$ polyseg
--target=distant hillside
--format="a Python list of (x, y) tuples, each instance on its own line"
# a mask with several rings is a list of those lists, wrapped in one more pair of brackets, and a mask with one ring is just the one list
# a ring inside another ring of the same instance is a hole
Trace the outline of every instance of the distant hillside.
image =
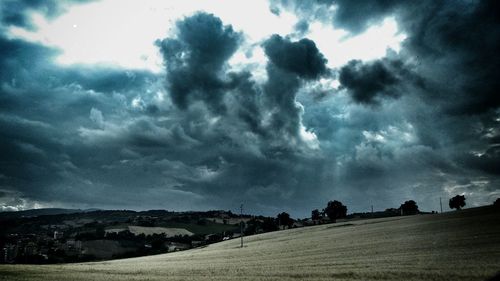
[[(0, 218), (0, 263), (33, 263), (38, 264), (74, 262), (148, 255), (163, 253), (170, 251), (197, 247), (231, 238), (239, 231), (239, 222), (251, 218), (245, 217), (235, 220), (236, 216), (229, 211), (218, 210), (201, 212), (175, 212), (163, 210), (134, 211), (128, 210), (98, 210), (94, 211), (58, 209), (44, 209), (5, 213)], [(95, 248), (101, 246), (105, 247), (101, 249)], [(106, 253), (107, 249), (112, 252)]]
[(56, 265), (0, 265), (0, 280), (18, 281), (25, 280), (94, 280), (98, 281), (154, 280), (238, 280), (242, 281), (259, 280), (342, 280), (359, 281), (363, 280), (416, 281), (430, 280), (483, 281), (497, 273), (500, 259), (500, 210), (492, 207), (484, 207), (444, 213), (352, 221), (344, 223), (328, 224), (273, 232), (245, 237), (245, 246), (241, 250), (239, 238), (196, 249), (146, 257), (91, 263)]
[(0, 218), (11, 218), (32, 217), (44, 215), (55, 215), (66, 214), (79, 213), (87, 211), (87, 210), (74, 209), (52, 208), (42, 208), (40, 209), (34, 209), (19, 211), (14, 211), (0, 212)]
[[(134, 211), (130, 210), (97, 210), (61, 209), (51, 208), (49, 209), (37, 209), (14, 212), (6, 212), (0, 213), (0, 219), (3, 223), (4, 227), (0, 230), (0, 234), (49, 234), (56, 230), (60, 230), (67, 233), (76, 232), (86, 232), (101, 227), (108, 229), (113, 228), (125, 228), (131, 225), (149, 227), (161, 227), (185, 229), (191, 233), (202, 234), (218, 233), (236, 229), (234, 225), (236, 216), (230, 212), (221, 210), (200, 212), (175, 212), (163, 210)], [(233, 222), (233, 224), (223, 223), (223, 218), (227, 218), (227, 221)]]

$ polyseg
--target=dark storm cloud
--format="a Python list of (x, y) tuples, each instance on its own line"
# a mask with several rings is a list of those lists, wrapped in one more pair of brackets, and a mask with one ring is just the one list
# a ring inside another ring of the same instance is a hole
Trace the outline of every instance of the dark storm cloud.
[(35, 11), (40, 13), (49, 18), (53, 18), (64, 12), (66, 7), (69, 5), (77, 3), (83, 3), (93, 1), (91, 0), (72, 0), (68, 1), (46, 0), (3, 0), (0, 4), (0, 15), (1, 23), (5, 26), (15, 26), (33, 29), (34, 27), (33, 23), (31, 20), (29, 13)]
[[(232, 208), (247, 197), (245, 204), (249, 210), (271, 214), (280, 210), (275, 206), (288, 205), (291, 212), (301, 200), (317, 200), (304, 196), (312, 189), (320, 196), (331, 175), (326, 162), (303, 136), (301, 120), (303, 109), (295, 99), (299, 89), (307, 81), (325, 74), (325, 61), (311, 40), (292, 42), (286, 39), (273, 46), (294, 52), (295, 63), (269, 62), (267, 83), (257, 83), (249, 71), (231, 72), (226, 63), (244, 38), (212, 14), (198, 13), (178, 22), (175, 36), (158, 42), (167, 70), (166, 94), (161, 86), (163, 79), (145, 71), (130, 71), (114, 68), (57, 65), (54, 61), (59, 51), (17, 39), (0, 38), (0, 43), (5, 50), (0, 57), (2, 69), (0, 129), (0, 141), (2, 149), (0, 187), (10, 199), (2, 201), (10, 209), (30, 207), (36, 202), (66, 206), (93, 206), (109, 208), (170, 208), (177, 209)], [(273, 55), (278, 61), (286, 58), (287, 54)], [(296, 67), (297, 63), (305, 63), (303, 71)], [(307, 177), (313, 172), (317, 173), (315, 177)], [(300, 212), (309, 212), (305, 206)]]
[(484, 153), (479, 155), (469, 154), (465, 156), (463, 160), (467, 166), (471, 167), (471, 168), (480, 170), (490, 174), (496, 175), (500, 175), (500, 145), (496, 144), (487, 149)]
[[(316, 20), (332, 24), (333, 28), (343, 28), (353, 36), (361, 33), (371, 26), (379, 23), (387, 17), (395, 18), (401, 31), (406, 37), (398, 54), (391, 53), (385, 58), (370, 62), (353, 61), (339, 69), (339, 81), (354, 100), (364, 104), (383, 103), (383, 107), (349, 108), (348, 112), (327, 112), (331, 116), (339, 116), (339, 120), (326, 118), (313, 112), (324, 110), (322, 104), (304, 104), (309, 109), (304, 116), (304, 123), (315, 130), (324, 147), (331, 146), (337, 154), (343, 157), (344, 167), (339, 169), (337, 184), (352, 187), (351, 194), (357, 190), (368, 193), (379, 188), (409, 190), (415, 188), (415, 196), (429, 199), (431, 192), (444, 192), (438, 188), (445, 186), (457, 192), (496, 191), (498, 156), (497, 146), (499, 118), (498, 80), (496, 70), (500, 65), (496, 51), (500, 46), (498, 1), (492, 1), (323, 1), (308, 2), (296, 1), (274, 1), (275, 7), (294, 11), (303, 20), (310, 22)], [(390, 141), (391, 131), (400, 133), (396, 141)], [(335, 101), (342, 104), (343, 100), (338, 96)], [(424, 189), (425, 185), (437, 187)], [(405, 134), (411, 137), (404, 141)], [(321, 12), (332, 8), (329, 13)], [(483, 182), (479, 186), (473, 182)], [(392, 182), (386, 181), (387, 176)]]
[[(162, 87), (164, 79), (146, 71), (131, 71), (115, 68), (75, 66), (60, 66), (53, 62), (58, 54), (56, 50), (20, 40), (1, 37), (0, 43), (8, 50), (0, 59), (3, 69), (1, 95), (3, 111), (0, 118), (2, 152), (0, 188), (9, 191), (13, 208), (21, 208), (35, 202), (50, 204), (130, 208), (170, 208), (179, 209), (230, 208), (247, 196), (246, 206), (255, 212), (276, 212), (279, 205), (295, 206), (311, 188), (320, 195), (330, 176), (327, 163), (314, 147), (314, 140), (305, 139), (301, 117), (304, 110), (295, 99), (299, 90), (306, 82), (325, 74), (325, 61), (312, 41), (291, 42), (283, 38), (283, 43), (300, 47), (294, 59), (306, 63), (305, 70), (280, 66), (270, 61), (267, 68), (269, 80), (264, 83), (256, 83), (250, 71), (232, 72), (226, 63), (244, 38), (213, 15), (198, 13), (178, 22), (176, 35), (158, 42), (167, 69), (166, 90)], [(313, 171), (322, 171), (315, 178), (306, 177)]]
[[(155, 84), (156, 76), (146, 71), (128, 71), (119, 69), (96, 67), (64, 67), (56, 65), (53, 61), (59, 52), (47, 47), (17, 39), (9, 39), (2, 35), (0, 39), (2, 50), (0, 56), (1, 78), (0, 97), (0, 155), (0, 189), (8, 190), (12, 199), (4, 202), (18, 202), (19, 208), (33, 207), (34, 202), (56, 202), (68, 204), (92, 204), (77, 191), (88, 187), (90, 179), (101, 169), (99, 166), (121, 156), (123, 142), (117, 142), (115, 146), (86, 146), (84, 137), (89, 136), (89, 131), (102, 135), (113, 128), (110, 124), (117, 118), (117, 124), (134, 116), (137, 110), (129, 105), (136, 95)], [(143, 93), (143, 99), (148, 103), (147, 97)], [(151, 101), (150, 106), (156, 105)]]
[(356, 102), (367, 104), (377, 104), (381, 99), (389, 97), (398, 97), (405, 90), (399, 85), (404, 84), (422, 86), (423, 83), (419, 77), (405, 66), (403, 61), (384, 58), (376, 61), (365, 63), (358, 60), (352, 60), (346, 65), (340, 68), (339, 73), (339, 81), (342, 87), (346, 88), (348, 92)]
[[(238, 118), (245, 123), (252, 132), (266, 139), (281, 136), (285, 133), (289, 137), (298, 138), (300, 122), (301, 108), (295, 103), (295, 95), (301, 83), (298, 78), (313, 79), (326, 73), (326, 60), (316, 47), (313, 41), (306, 39), (295, 42), (282, 38), (278, 35), (274, 35), (263, 43), (266, 54), (271, 61), (267, 68), (268, 82), (261, 87), (252, 81), (251, 74), (247, 72), (237, 73), (224, 73), (224, 63), (235, 51), (241, 39), (239, 33), (233, 31), (232, 26), (224, 26), (220, 20), (212, 15), (202, 13), (198, 13), (177, 23), (178, 30), (177, 39), (164, 39), (159, 45), (164, 56), (167, 73), (168, 87), (173, 103), (182, 109), (188, 108), (190, 104), (200, 100), (204, 101), (212, 111), (216, 108), (226, 108), (229, 102), (231, 110), (235, 110)], [(264, 106), (272, 113), (270, 124), (262, 124), (262, 112)], [(224, 101), (225, 92), (232, 92), (228, 102)], [(197, 25), (202, 25), (204, 29), (200, 29)]]
[(39, 75), (42, 73), (30, 73), (31, 67), (36, 67), (53, 58), (57, 53), (57, 51), (49, 48), (45, 48), (35, 44), (16, 39), (8, 39), (1, 35), (0, 40), (0, 47), (2, 51), (0, 54), (0, 62), (3, 67), (13, 71), (2, 71), (0, 74), (0, 78), (5, 81), (18, 78), (24, 73), (23, 78), (27, 79), (33, 75)]
[[(20, 111), (27, 115), (33, 114), (42, 120), (50, 123), (53, 115), (66, 115), (66, 109), (58, 108), (60, 100), (61, 106), (87, 115), (91, 107), (99, 105), (99, 100), (96, 95), (76, 96), (68, 94), (58, 94), (60, 92), (76, 90), (81, 91), (92, 91), (100, 93), (120, 93), (124, 94), (132, 90), (136, 90), (152, 83), (158, 78), (146, 71), (129, 71), (117, 69), (100, 67), (61, 67), (54, 64), (53, 60), (59, 52), (53, 49), (17, 39), (10, 39), (0, 36), (0, 45), (4, 51), (0, 55), (0, 63), (3, 70), (0, 77), (4, 82), (1, 89), (0, 106), (4, 112), (15, 112)], [(49, 116), (43, 113), (44, 108), (39, 105), (50, 106), (51, 103), (55, 110)], [(56, 102), (50, 99), (57, 97)]]
[(302, 121), (303, 107), (296, 100), (296, 96), (303, 83), (302, 79), (307, 80), (313, 80), (317, 79), (321, 76), (326, 75), (328, 71), (326, 65), (327, 61), (317, 48), (314, 42), (308, 39), (304, 39), (294, 42), (275, 34), (263, 43), (264, 51), (269, 60), (269, 62), (266, 68), (268, 77), (267, 82), (263, 85), (264, 97), (264, 105), (271, 114), (269, 119), (268, 132), (278, 138), (283, 138), (283, 142), (300, 142), (300, 132), (302, 125)]
[[(162, 40), (159, 44), (164, 56), (167, 73), (167, 88), (173, 103), (180, 109), (177, 115), (178, 128), (196, 142), (187, 146), (185, 151), (181, 149), (167, 153), (170, 160), (175, 159), (196, 171), (204, 171), (205, 176), (196, 177), (181, 175), (177, 177), (177, 189), (202, 195), (209, 201), (222, 205), (241, 201), (243, 195), (248, 208), (271, 208), (286, 198), (289, 203), (295, 200), (295, 194), (303, 194), (324, 185), (326, 174), (314, 179), (305, 177), (311, 170), (322, 171), (326, 165), (326, 161), (318, 156), (301, 133), (303, 108), (296, 100), (297, 92), (306, 82), (327, 74), (326, 60), (311, 40), (305, 39), (295, 42), (274, 35), (262, 44), (269, 59), (266, 69), (267, 81), (261, 84), (256, 82), (249, 71), (231, 72), (226, 66), (226, 62), (236, 49), (243, 37), (229, 26), (224, 26), (218, 17), (202, 13), (197, 13), (178, 22), (176, 37)], [(201, 31), (197, 28), (185, 28), (208, 22), (209, 28)], [(322, 181), (317, 187), (309, 186), (310, 181)], [(174, 85), (183, 81), (182, 89)], [(207, 39), (213, 47), (206, 48)], [(201, 79), (193, 82), (190, 77)], [(224, 111), (214, 110), (225, 107)], [(185, 79), (192, 81), (186, 85)]]
[[(308, 20), (319, 20), (332, 23), (334, 27), (348, 30), (354, 34), (362, 32), (370, 26), (379, 23), (387, 16), (392, 14), (398, 7), (403, 6), (412, 5), (411, 1), (385, 0), (361, 1), (337, 0), (320, 0), (306, 1), (284, 0), (271, 0), (271, 6), (278, 10), (280, 6), (286, 9), (291, 10)], [(330, 10), (331, 7), (335, 7), (335, 10)]]
[(319, 51), (313, 41), (308, 39), (302, 39), (296, 42), (292, 42), (288, 39), (282, 37), (278, 35), (274, 35), (264, 43), (263, 46), (266, 54), (274, 65), (280, 68), (293, 73), (304, 79), (315, 79), (327, 72), (326, 65), (327, 61)]
[(339, 76), (339, 82), (348, 89), (355, 101), (362, 103), (374, 103), (377, 95), (390, 96), (396, 96), (397, 94), (393, 88), (394, 85), (398, 83), (399, 79), (380, 61), (376, 61), (370, 64), (363, 64), (360, 60), (349, 61), (349, 63), (340, 69)]
[(166, 63), (168, 85), (167, 86), (173, 102), (180, 108), (184, 109), (195, 100), (201, 100), (207, 103), (215, 111), (224, 111), (223, 103), (225, 82), (221, 80), (220, 75), (225, 63), (234, 53), (238, 47), (241, 40), (241, 35), (233, 30), (231, 26), (224, 26), (220, 19), (211, 14), (199, 13), (177, 22), (177, 39), (167, 38), (157, 43), (162, 53)]
[(263, 136), (266, 135), (266, 131), (262, 126), (262, 122), (261, 97), (262, 91), (258, 84), (253, 81), (251, 73), (247, 72), (243, 72), (239, 73), (229, 73), (228, 75), (231, 82), (228, 88), (234, 89), (233, 96), (238, 106), (234, 107), (236, 109), (238, 118), (244, 122), (253, 133)]
[[(470, 191), (470, 203), (479, 204), (498, 194), (498, 148), (500, 113), (495, 92), (497, 88), (498, 10), (494, 1), (441, 2), (379, 1), (279, 1), (272, 7), (278, 17), (281, 10), (292, 7), (300, 19), (293, 34), (274, 35), (263, 42), (245, 42), (244, 31), (236, 31), (215, 15), (200, 13), (178, 20), (173, 35), (156, 43), (164, 59), (166, 74), (157, 75), (144, 71), (88, 66), (63, 66), (53, 63), (60, 51), (0, 35), (0, 81), (0, 202), (3, 210), (30, 207), (36, 202), (65, 206), (114, 208), (231, 209), (243, 202), (250, 212), (273, 215), (284, 210), (302, 216), (309, 215), (311, 209), (320, 208), (330, 199), (340, 199), (352, 210), (366, 211), (371, 203), (378, 209), (398, 206), (405, 200), (416, 199), (423, 210), (435, 210), (437, 197)], [(406, 37), (399, 53), (389, 51), (386, 57), (371, 61), (354, 61), (336, 70), (327, 69), (326, 60), (312, 40), (300, 38), (315, 19), (343, 28), (354, 36), (388, 16), (393, 16)], [(252, 65), (236, 69), (227, 63), (240, 46), (249, 43), (263, 50), (268, 59), (265, 80), (255, 79)], [(330, 82), (338, 77), (342, 90), (333, 89)], [(317, 98), (317, 91), (334, 93)]]
[(78, 68), (70, 69), (53, 77), (53, 79), (59, 79), (58, 83), (69, 84), (73, 81), (78, 81), (78, 84), (85, 89), (91, 89), (100, 92), (120, 92), (134, 89), (137, 90), (142, 88), (149, 83), (150, 83), (158, 78), (156, 76), (147, 71), (136, 70), (132, 71), (102, 67), (103, 68), (80, 67)]
[[(274, 1), (272, 5), (293, 10), (306, 20), (319, 20), (329, 22), (336, 28), (340, 27), (346, 29), (354, 35), (362, 32), (372, 25), (380, 22), (390, 15), (397, 20), (400, 28), (407, 36), (402, 54), (417, 60), (421, 64), (420, 73), (437, 87), (429, 92), (440, 92), (437, 99), (448, 113), (457, 114), (480, 114), (500, 106), (500, 100), (497, 94), (500, 88), (496, 70), (500, 64), (500, 58), (495, 55), (500, 46), (500, 37), (499, 2), (494, 0), (445, 2), (441, 1), (399, 1), (387, 0), (365, 1), (283, 1)], [(335, 10), (326, 16), (317, 10), (325, 10), (330, 7), (335, 7)], [(449, 96), (453, 96), (454, 103), (449, 104)]]
[(0, 38), (0, 47), (3, 51), (0, 55), (0, 64), (5, 68), (11, 71), (4, 71), (0, 74), (0, 78), (4, 81), (8, 81), (14, 84), (30, 85), (31, 82), (38, 83), (38, 80), (45, 80), (46, 84), (62, 85), (77, 84), (86, 89), (90, 89), (101, 92), (121, 91), (142, 85), (156, 78), (150, 72), (144, 71), (131, 71), (102, 67), (87, 67), (83, 66), (62, 68), (55, 65), (52, 61), (60, 52), (57, 50), (18, 39), (8, 39), (2, 36)]
[(275, 139), (282, 139), (282, 142), (301, 142), (300, 137), (300, 132), (302, 124), (303, 107), (296, 100), (296, 96), (303, 83), (302, 79), (307, 80), (313, 80), (317, 79), (321, 76), (326, 75), (328, 71), (326, 67), (327, 61), (317, 48), (314, 42), (308, 39), (304, 39), (294, 42), (275, 34), (263, 43), (264, 51), (269, 60), (269, 62), (266, 68), (268, 77), (267, 81), (263, 86), (263, 105), (270, 113), (267, 129), (268, 134), (273, 135)]
[[(359, 33), (388, 16), (394, 17), (398, 22), (399, 28), (407, 35), (400, 55), (402, 61), (411, 60), (416, 61), (419, 66), (417, 71), (428, 87), (423, 98), (437, 106), (447, 114), (464, 114), (481, 115), (496, 109), (500, 104), (499, 95), (495, 94), (500, 90), (497, 70), (500, 65), (500, 60), (496, 53), (500, 46), (500, 26), (498, 2), (489, 0), (444, 2), (440, 1), (392, 1), (319, 1), (304, 3), (293, 1), (278, 1), (276, 5), (295, 10), (302, 18), (331, 21), (334, 27), (342, 27), (354, 34)], [(331, 7), (335, 7), (335, 11), (327, 18), (319, 16), (313, 12), (320, 8)], [(372, 81), (372, 86), (385, 83), (381, 81)], [(374, 88), (382, 88), (381, 84)], [(390, 76), (384, 75), (392, 81)]]
[(361, 1), (337, 0), (335, 1), (318, 1), (326, 4), (330, 3), (334, 3), (337, 8), (333, 17), (333, 25), (338, 28), (346, 29), (354, 33), (359, 33), (374, 24), (381, 22), (384, 18), (392, 13), (397, 6), (411, 3), (410, 1), (386, 0)]
[(265, 98), (265, 103), (271, 113), (269, 125), (269, 132), (278, 138), (282, 137), (286, 141), (296, 140), (299, 135), (299, 133), (301, 122), (302, 108), (297, 104), (295, 98), (300, 85), (300, 80), (294, 75), (277, 67), (273, 64), (268, 64), (267, 68), (268, 80), (264, 86)]
[(440, 66), (434, 70), (429, 67), (425, 69), (430, 75), (442, 80), (436, 83), (451, 84), (445, 98), (452, 96), (455, 102), (447, 107), (448, 112), (463, 114), (480, 114), (499, 107), (500, 101), (498, 94), (500, 86), (496, 69), (500, 66), (500, 59), (496, 54), (500, 44), (500, 32), (499, 5), (498, 1), (484, 1), (462, 2), (454, 2), (447, 5), (441, 4), (436, 4), (425, 6), (417, 6), (413, 10), (428, 16), (412, 18), (410, 12), (401, 11), (403, 26), (410, 35), (404, 44), (412, 54), (419, 57), (428, 66)]

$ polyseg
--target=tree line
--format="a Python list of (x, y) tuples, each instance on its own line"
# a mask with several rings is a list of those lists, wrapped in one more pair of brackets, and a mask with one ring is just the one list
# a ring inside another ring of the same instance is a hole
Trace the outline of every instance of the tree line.
[[(327, 220), (334, 223), (339, 219), (346, 218), (347, 216), (347, 208), (341, 201), (333, 200), (328, 202), (325, 208), (312, 210), (310, 219), (314, 222)], [(415, 200), (408, 200), (401, 204), (399, 208), (394, 208), (386, 209), (385, 212), (389, 212), (395, 215), (415, 215), (421, 213)], [(289, 214), (284, 212), (278, 214), (274, 222), (274, 227), (267, 227), (273, 230), (292, 226), (295, 220), (291, 218)], [(449, 208), (459, 210), (466, 206), (466, 199), (465, 195), (457, 195), (449, 199)], [(495, 206), (500, 206), (500, 197), (492, 204)], [(267, 222), (268, 226), (273, 224), (273, 222)]]

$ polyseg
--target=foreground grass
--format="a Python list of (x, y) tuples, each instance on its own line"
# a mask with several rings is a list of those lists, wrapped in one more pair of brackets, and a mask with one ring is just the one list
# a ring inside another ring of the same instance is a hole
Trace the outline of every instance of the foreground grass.
[(483, 207), (438, 215), (425, 215), (367, 220), (303, 228), (257, 235), (245, 238), (245, 246), (242, 250), (237, 239), (211, 245), (205, 248), (147, 257), (91, 263), (37, 266), (27, 265), (0, 265), (0, 280), (207, 280), (392, 280), (484, 280), (500, 270), (500, 212), (490, 207)]

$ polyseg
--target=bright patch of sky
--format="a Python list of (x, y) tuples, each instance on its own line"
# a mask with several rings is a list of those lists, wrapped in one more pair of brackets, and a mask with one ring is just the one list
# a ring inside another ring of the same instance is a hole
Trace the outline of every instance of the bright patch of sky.
[(363, 33), (356, 36), (350, 37), (347, 32), (341, 29), (333, 29), (331, 25), (327, 25), (317, 22), (310, 25), (310, 33), (306, 36), (314, 41), (318, 48), (325, 56), (328, 60), (328, 67), (335, 68), (344, 65), (350, 60), (355, 59), (366, 61), (384, 57), (388, 48), (398, 52), (400, 49), (400, 44), (406, 37), (403, 33), (399, 33), (397, 23), (394, 18), (386, 18), (383, 22), (368, 29)]
[[(260, 43), (274, 33), (284, 36), (294, 32), (293, 27), (299, 19), (294, 15), (283, 10), (278, 16), (270, 12), (268, 0), (239, 1), (227, 0), (220, 1), (210, 0), (174, 1), (152, 0), (145, 1), (125, 0), (105, 0), (103, 1), (74, 6), (57, 18), (49, 21), (39, 14), (32, 14), (37, 30), (31, 31), (19, 28), (11, 28), (10, 32), (12, 36), (59, 48), (62, 52), (57, 58), (57, 62), (64, 65), (75, 64), (95, 64), (112, 65), (132, 69), (146, 69), (157, 72), (162, 70), (162, 60), (157, 48), (154, 44), (155, 40), (167, 37), (171, 34), (176, 20), (192, 14), (197, 11), (203, 11), (215, 14), (226, 24), (231, 24), (235, 30), (245, 33), (246, 41), (230, 62), (233, 67), (239, 68), (249, 63), (264, 65), (267, 59), (260, 48)], [(328, 67), (339, 67), (353, 59), (370, 60), (383, 57), (388, 47), (398, 51), (400, 42), (404, 39), (404, 34), (398, 34), (397, 23), (389, 17), (382, 23), (355, 37), (347, 37), (345, 31), (333, 29), (331, 25), (326, 25), (319, 23), (311, 23), (309, 33), (304, 36), (315, 41), (318, 47), (328, 60)], [(258, 66), (255, 70), (260, 71)]]

